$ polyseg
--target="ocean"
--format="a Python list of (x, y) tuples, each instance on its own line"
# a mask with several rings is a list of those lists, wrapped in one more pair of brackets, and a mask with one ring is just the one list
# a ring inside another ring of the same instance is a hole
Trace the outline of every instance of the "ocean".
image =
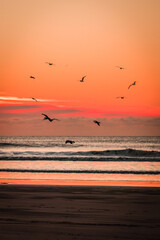
[[(14, 179), (18, 181), (26, 180), (43, 180), (47, 185), (47, 181), (53, 180), (74, 181), (127, 181), (148, 182), (160, 182), (160, 137), (88, 137), (30, 137), (0, 137), (0, 180), (4, 183), (8, 183)], [(75, 141), (75, 144), (65, 144), (66, 139)]]

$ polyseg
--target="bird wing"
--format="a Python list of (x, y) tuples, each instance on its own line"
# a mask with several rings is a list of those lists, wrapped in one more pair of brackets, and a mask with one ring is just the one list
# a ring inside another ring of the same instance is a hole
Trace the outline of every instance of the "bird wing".
[(83, 76), (82, 79), (83, 81), (86, 76)]
[(126, 68), (119, 66), (115, 66), (118, 67), (120, 69), (124, 69)]
[(98, 125), (100, 126), (100, 122), (99, 122), (95, 120), (93, 122)]
[(52, 65), (56, 65), (50, 62), (44, 62), (47, 64)]
[(131, 86), (136, 85), (136, 81), (135, 81), (130, 85), (129, 84), (128, 90)]
[(47, 115), (42, 113), (42, 115), (46, 117), (48, 119), (50, 119)]

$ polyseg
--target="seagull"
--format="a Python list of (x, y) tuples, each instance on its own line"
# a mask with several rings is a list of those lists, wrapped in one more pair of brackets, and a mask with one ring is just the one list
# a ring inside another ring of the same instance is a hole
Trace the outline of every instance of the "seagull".
[(92, 121), (99, 126), (100, 126), (101, 123), (99, 121), (95, 120)]
[(116, 98), (124, 99), (126, 97), (123, 96), (122, 97), (118, 97)]
[(44, 62), (47, 64), (51, 66), (52, 65), (56, 65), (50, 62)]
[(32, 99), (37, 102), (38, 102), (37, 99), (33, 98)]
[(35, 79), (35, 77), (34, 76), (30, 76), (30, 78)]
[(71, 140), (67, 140), (66, 139), (65, 144), (69, 143), (72, 144), (76, 142)]
[(115, 66), (121, 70), (122, 70), (126, 69), (120, 66)]
[(59, 119), (54, 118), (52, 119), (45, 114), (42, 113), (42, 114), (44, 117), (43, 121), (44, 120), (49, 120), (51, 122), (55, 120), (60, 121)]
[(87, 76), (83, 76), (81, 80), (80, 81), (80, 82), (84, 82), (84, 78)]
[(130, 85), (129, 84), (128, 90), (131, 86), (136, 85), (136, 81), (135, 81)]

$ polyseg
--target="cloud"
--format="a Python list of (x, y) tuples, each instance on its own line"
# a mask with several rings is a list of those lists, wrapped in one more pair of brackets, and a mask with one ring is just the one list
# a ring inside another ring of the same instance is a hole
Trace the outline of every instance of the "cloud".
[(96, 126), (93, 122), (94, 118), (90, 117), (84, 117), (80, 116), (80, 117), (74, 116), (70, 117), (66, 116), (58, 117), (60, 121), (50, 123), (49, 121), (44, 121), (43, 116), (39, 113), (31, 113), (24, 115), (18, 115), (14, 114), (9, 117), (5, 118), (5, 114), (2, 119), (1, 117), (0, 123), (1, 135), (24, 135), (41, 136), (39, 135), (46, 136), (84, 136), (158, 136), (160, 133), (160, 118), (158, 117), (151, 118), (146, 117), (140, 118), (142, 117), (135, 117), (113, 118), (97, 118), (97, 120), (101, 121), (101, 127)]
[[(27, 102), (33, 102), (34, 100), (32, 98), (33, 96), (29, 98), (23, 98), (12, 96), (0, 96), (0, 101), (5, 101), (3, 102), (8, 101), (12, 101)], [(73, 102), (73, 100), (69, 100), (57, 99), (47, 99), (37, 98), (36, 97), (37, 101), (41, 102), (45, 102), (43, 103), (47, 102), (51, 103), (52, 102), (64, 102), (62, 103), (69, 102)]]
[(42, 106), (32, 105), (7, 105), (5, 106), (0, 106), (0, 109), (10, 110), (25, 109), (32, 109), (39, 108)]
[(128, 117), (124, 118), (121, 118), (120, 121), (122, 123), (126, 125), (126, 124), (130, 125), (131, 128), (134, 125), (140, 126), (141, 124), (141, 126), (146, 125), (152, 125), (156, 126), (154, 125), (158, 126), (159, 125), (160, 127), (160, 117)]
[(60, 116), (68, 116), (72, 115), (73, 116), (77, 114), (78, 113), (80, 113), (85, 112), (81, 109), (75, 108), (65, 108), (65, 105), (64, 108), (60, 109), (51, 109), (46, 111), (49, 115), (49, 113), (52, 114), (56, 114)]
[(14, 113), (15, 114), (22, 114), (29, 113), (37, 111), (41, 111), (39, 110), (43, 108), (43, 106), (42, 105), (32, 104), (31, 105), (27, 104), (28, 105), (22, 104), (13, 104), (15, 105), (8, 103), (10, 104), (6, 104), (0, 105), (0, 109), (1, 117), (4, 117), (2, 116), (8, 114), (7, 118), (8, 117), (12, 117)]
[(39, 111), (43, 111), (51, 113), (51, 115), (54, 110), (54, 113), (61, 115), (74, 114), (81, 111), (81, 110), (75, 108), (75, 109), (70, 107), (68, 103), (73, 101), (67, 100), (68, 101), (63, 100), (51, 99), (42, 99), (36, 98), (38, 102), (36, 102), (31, 98), (22, 98), (11, 96), (0, 96), (0, 110), (2, 114), (6, 113), (11, 114), (15, 114), (13, 113), (20, 114), (31, 113), (35, 111), (35, 112)]
[[(5, 101), (22, 101), (29, 102), (33, 102), (32, 96), (31, 98), (22, 98), (10, 96), (0, 96), (0, 100)], [(54, 99), (38, 99), (37, 97), (37, 101), (42, 102), (58, 102), (58, 100)]]

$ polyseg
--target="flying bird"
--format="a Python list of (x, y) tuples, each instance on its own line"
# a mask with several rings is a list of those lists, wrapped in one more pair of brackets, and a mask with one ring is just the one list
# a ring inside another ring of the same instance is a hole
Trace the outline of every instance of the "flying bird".
[(80, 81), (80, 82), (84, 82), (84, 78), (87, 76), (83, 76), (81, 80)]
[(52, 119), (45, 114), (42, 113), (42, 114), (44, 117), (43, 121), (44, 120), (49, 120), (51, 122), (55, 120), (60, 121), (59, 119), (54, 118)]
[(49, 65), (51, 65), (49, 66), (56, 65), (50, 62), (44, 62)]
[(71, 140), (67, 140), (66, 139), (65, 144), (69, 143), (72, 144), (76, 142)]
[(120, 97), (120, 96), (116, 98), (124, 99), (125, 97), (124, 96)]
[(121, 70), (122, 70), (126, 69), (120, 66), (115, 66)]
[(136, 81), (135, 81), (130, 85), (129, 84), (128, 90), (131, 86), (136, 85)]
[(37, 99), (33, 98), (32, 99), (37, 102), (38, 102)]
[(95, 120), (92, 121), (99, 126), (100, 126), (101, 123), (99, 121)]
[(30, 76), (30, 78), (35, 79), (35, 77), (34, 76)]

